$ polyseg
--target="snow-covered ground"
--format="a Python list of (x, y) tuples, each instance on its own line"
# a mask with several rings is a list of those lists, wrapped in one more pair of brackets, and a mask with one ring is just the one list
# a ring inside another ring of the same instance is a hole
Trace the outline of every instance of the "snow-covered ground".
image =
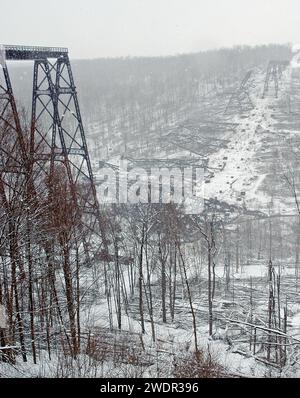
[[(267, 209), (272, 197), (261, 188), (270, 171), (266, 168), (265, 174), (261, 172), (261, 163), (258, 159), (258, 155), (262, 150), (268, 137), (279, 132), (273, 109), (286, 95), (285, 90), (280, 90), (278, 100), (271, 96), (262, 99), (262, 95), (265, 73), (256, 70), (253, 90), (250, 95), (255, 107), (246, 117), (234, 115), (230, 121), (238, 126), (225, 136), (228, 141), (227, 147), (218, 150), (209, 156), (209, 169), (215, 172), (209, 183), (203, 185), (205, 198), (216, 198), (230, 204), (245, 204), (248, 209)], [(174, 354), (192, 352), (194, 348), (193, 333), (189, 303), (179, 298), (176, 303), (178, 313), (174, 322), (163, 324), (160, 318), (155, 319), (155, 327), (156, 343), (152, 341), (151, 324), (147, 316), (145, 322), (145, 335), (141, 336), (146, 352), (157, 357), (157, 363), (146, 368), (141, 376), (165, 377), (170, 375)], [(198, 346), (208, 350), (232, 375), (250, 377), (271, 376), (278, 377), (281, 373), (276, 369), (271, 369), (256, 361), (253, 356), (237, 352), (237, 346), (231, 347), (227, 339), (228, 328), (217, 327), (213, 338), (208, 338), (207, 305), (199, 289), (193, 294), (193, 308), (200, 313), (197, 319)], [(243, 305), (249, 298), (249, 278), (253, 279), (254, 286), (259, 294), (258, 310), (266, 308), (265, 304), (268, 269), (265, 260), (242, 267), (240, 271), (231, 270), (231, 277), (236, 285), (236, 294), (243, 295), (241, 302), (218, 298), (214, 304), (216, 316), (221, 316), (239, 314), (245, 321), (250, 314), (245, 314)], [(0, 364), (0, 377), (57, 377), (63, 374), (62, 363), (58, 355), (53, 354), (51, 362), (45, 352), (38, 365), (34, 365), (31, 357), (26, 365), (18, 360), (17, 365)], [(95, 333), (109, 330), (107, 299), (98, 297), (94, 302), (92, 298), (84, 307), (80, 318), (85, 331), (91, 330)], [(128, 367), (116, 367), (114, 363), (106, 360), (101, 366), (93, 368), (87, 365), (90, 359), (83, 355), (78, 358), (77, 362), (70, 365), (74, 372), (71, 376), (126, 377), (129, 373)], [(122, 329), (132, 335), (138, 334), (142, 327), (136, 311), (137, 303), (133, 302), (127, 313), (122, 313)], [(300, 341), (300, 305), (296, 303), (289, 307), (289, 334)], [(300, 67), (300, 53), (298, 48), (292, 61), (283, 75), (281, 88), (288, 86), (291, 78), (291, 70)], [(284, 198), (278, 199), (275, 211), (294, 210), (292, 205), (288, 210)], [(280, 271), (283, 278), (292, 278), (295, 269), (283, 266)], [(94, 283), (94, 276), (87, 273), (81, 282), (89, 289)], [(216, 267), (217, 282), (224, 282), (224, 266)], [(297, 367), (294, 374), (290, 371), (289, 375), (300, 376), (300, 371)], [(234, 306), (225, 313), (223, 305)], [(86, 374), (80, 374), (80, 370), (88, 369)], [(204, 269), (201, 277), (207, 277)], [(111, 164), (118, 163), (113, 158)], [(159, 370), (158, 362), (162, 364)], [(241, 343), (244, 349), (246, 344)], [(155, 308), (159, 314), (160, 309)]]
[[(263, 161), (259, 160), (257, 155), (262, 148), (264, 152), (264, 140), (271, 135), (277, 135), (281, 132), (275, 127), (276, 122), (274, 119), (274, 108), (286, 95), (285, 87), (289, 87), (291, 76), (291, 69), (300, 67), (300, 52), (298, 51), (294, 56), (290, 64), (284, 72), (280, 83), (279, 98), (275, 98), (275, 96), (266, 96), (266, 98), (262, 98), (263, 89), (264, 85), (265, 73), (257, 72), (255, 77), (254, 86), (254, 91), (250, 94), (254, 107), (247, 117), (239, 116), (234, 116), (232, 122), (238, 125), (234, 132), (225, 138), (229, 140), (227, 148), (223, 148), (209, 156), (209, 168), (214, 169), (214, 174), (209, 183), (205, 184), (203, 190), (206, 198), (217, 198), (232, 204), (237, 204), (244, 201), (249, 209), (266, 209), (272, 198), (260, 189), (267, 175), (257, 169), (263, 165)], [(283, 206), (279, 201), (276, 210), (280, 211)]]

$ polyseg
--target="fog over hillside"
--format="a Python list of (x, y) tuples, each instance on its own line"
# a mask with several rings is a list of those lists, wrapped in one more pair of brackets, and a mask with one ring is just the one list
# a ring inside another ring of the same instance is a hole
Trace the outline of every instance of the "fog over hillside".
[[(92, 30), (112, 31), (106, 43), (108, 55), (120, 55), (126, 50), (115, 43), (116, 35), (127, 41), (128, 49), (140, 49), (149, 28), (138, 27), (146, 17), (135, 0), (127, 0), (128, 8), (122, 10), (132, 24), (128, 27), (110, 3), (104, 12), (121, 25), (91, 25), (100, 4), (87, 0), (94, 7), (87, 10), (85, 3), (74, 11), (69, 37), (75, 52), (65, 47), (5, 45), (0, 48), (0, 378), (113, 378), (114, 384), (101, 383), (100, 392), (121, 392), (117, 379), (129, 380), (121, 388), (131, 396), (140, 378), (177, 378), (197, 380), (189, 386), (197, 390), (201, 378), (267, 378), (300, 377), (300, 104), (300, 45), (282, 44), (291, 37), (292, 26), (286, 28), (281, 41), (274, 32), (274, 44), (260, 45), (268, 36), (261, 17), (235, 4), (235, 14), (257, 19), (257, 29), (253, 34), (253, 45), (236, 45), (235, 27), (240, 26), (241, 42), (251, 42), (241, 20), (228, 15), (232, 26), (224, 28), (224, 38), (217, 22), (225, 2), (218, 2), (220, 9), (213, 11), (208, 4), (200, 11), (212, 12), (211, 36), (201, 38), (203, 45), (196, 46), (197, 52), (190, 52), (187, 37), (196, 36), (195, 14), (200, 3), (189, 0), (190, 8), (174, 0), (172, 9), (165, 4), (152, 11), (156, 29), (150, 38), (163, 42), (153, 48), (153, 54), (166, 54), (178, 39), (178, 49), (188, 49), (184, 54), (164, 56), (98, 57), (104, 47), (94, 45), (98, 35), (88, 37), (84, 50), (81, 39)], [(274, 0), (271, 8), (260, 5), (260, 11), (276, 19), (282, 4)], [(165, 12), (179, 22), (160, 35)], [(139, 24), (128, 11), (133, 5), (140, 17)], [(65, 18), (57, 27), (63, 31), (70, 21)], [(220, 45), (209, 45), (211, 38), (218, 36)], [(138, 42), (135, 32), (137, 27), (144, 35)], [(63, 16), (69, 10), (63, 2), (60, 11)], [(221, 47), (221, 43), (230, 41), (232, 47)], [(123, 7), (118, 0), (111, 0), (114, 6)], [(170, 387), (167, 382), (154, 388)], [(179, 38), (183, 29), (187, 36)], [(90, 18), (80, 18), (80, 12)]]

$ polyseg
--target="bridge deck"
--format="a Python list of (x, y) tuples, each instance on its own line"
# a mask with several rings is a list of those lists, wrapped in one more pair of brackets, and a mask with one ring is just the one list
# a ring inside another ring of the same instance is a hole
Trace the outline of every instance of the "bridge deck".
[(8, 45), (3, 45), (5, 46), (0, 46), (0, 50), (5, 51), (5, 58), (8, 60), (31, 60), (51, 58), (57, 58), (68, 55), (68, 49), (59, 47), (50, 47), (30, 46)]

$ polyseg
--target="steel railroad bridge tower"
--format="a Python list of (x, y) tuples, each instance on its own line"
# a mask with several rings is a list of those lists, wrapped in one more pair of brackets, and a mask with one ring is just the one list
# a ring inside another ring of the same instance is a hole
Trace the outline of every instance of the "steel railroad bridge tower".
[[(77, 210), (77, 217), (80, 221), (82, 235), (88, 236), (88, 232), (95, 237), (95, 230), (99, 235), (99, 239), (106, 248), (105, 253), (107, 253), (106, 241), (103, 229), (89, 155), (79, 106), (78, 99), (67, 48), (51, 47), (40, 47), (5, 45), (0, 47), (0, 120), (2, 132), (0, 143), (0, 193), (5, 201), (5, 195), (11, 195), (10, 191), (14, 189), (11, 183), (12, 175), (30, 175), (31, 183), (31, 194), (43, 195), (43, 191), (48, 194), (44, 181), (51, 181), (55, 176), (55, 170), (59, 168), (63, 169), (67, 180), (74, 204)], [(25, 137), (12, 87), (7, 61), (29, 61), (33, 61), (33, 83), (30, 131)]]

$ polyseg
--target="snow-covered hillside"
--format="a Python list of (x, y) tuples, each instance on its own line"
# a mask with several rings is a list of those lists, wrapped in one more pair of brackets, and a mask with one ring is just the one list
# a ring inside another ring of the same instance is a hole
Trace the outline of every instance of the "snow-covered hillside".
[[(273, 169), (274, 164), (284, 169), (287, 159), (282, 154), (288, 140), (293, 137), (295, 131), (287, 126), (281, 127), (278, 123), (277, 118), (289, 119), (289, 111), (287, 105), (287, 100), (292, 82), (292, 74), (300, 76), (299, 63), (300, 52), (297, 51), (288, 67), (283, 73), (280, 83), (278, 98), (274, 97), (274, 87), (270, 88), (271, 95), (262, 98), (266, 72), (256, 71), (250, 95), (254, 108), (248, 115), (233, 116), (232, 120), (237, 126), (234, 132), (227, 136), (228, 143), (227, 147), (213, 153), (209, 158), (209, 168), (214, 170), (213, 176), (204, 189), (206, 198), (217, 198), (234, 204), (241, 200), (250, 210), (262, 209), (266, 210), (274, 195), (271, 189), (264, 189), (263, 183), (267, 175), (271, 176), (278, 171)], [(274, 210), (279, 213), (286, 208), (286, 191), (281, 197), (277, 197)], [(278, 158), (273, 157), (278, 150)], [(292, 208), (291, 215), (295, 212)]]
[[(254, 48), (244, 47), (185, 56), (152, 59), (100, 60), (77, 64), (78, 84), (95, 184), (99, 195), (102, 165), (118, 172), (119, 159), (141, 167), (188, 164), (206, 169), (202, 186), (197, 193), (204, 196), (205, 208), (191, 214), (178, 205), (151, 203), (100, 204), (100, 208), (75, 206), (74, 198), (79, 191), (85, 199), (86, 176), (68, 187), (66, 180), (78, 165), (73, 163), (66, 175), (62, 161), (51, 178), (41, 179), (43, 188), (37, 200), (28, 201), (28, 190), (16, 179), (17, 194), (10, 194), (0, 209), (2, 224), (0, 259), (0, 377), (252, 377), (300, 376), (300, 252), (299, 209), (300, 53), (284, 46), (265, 46)], [(84, 224), (89, 216), (96, 216), (91, 223)], [(6, 138), (7, 124), (2, 127)], [(89, 193), (96, 193), (92, 184)]]

